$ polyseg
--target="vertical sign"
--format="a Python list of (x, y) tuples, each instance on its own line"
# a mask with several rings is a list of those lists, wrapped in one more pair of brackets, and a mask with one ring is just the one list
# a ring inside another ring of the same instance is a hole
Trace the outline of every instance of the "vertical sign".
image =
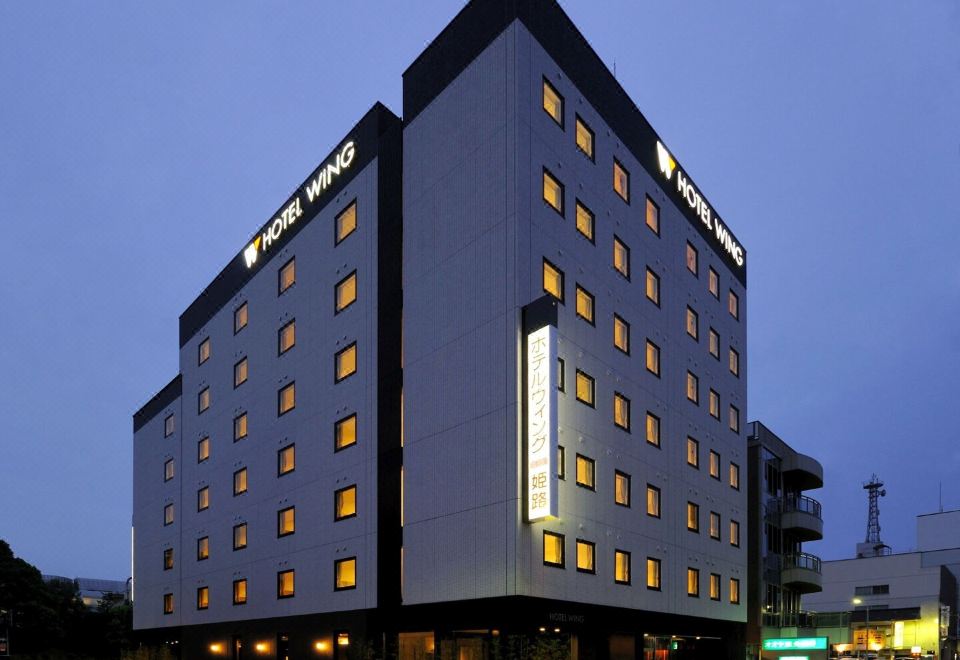
[(546, 325), (527, 334), (526, 359), (526, 459), (527, 522), (534, 522), (558, 515), (556, 458), (558, 450), (557, 377), (558, 363), (556, 326)]

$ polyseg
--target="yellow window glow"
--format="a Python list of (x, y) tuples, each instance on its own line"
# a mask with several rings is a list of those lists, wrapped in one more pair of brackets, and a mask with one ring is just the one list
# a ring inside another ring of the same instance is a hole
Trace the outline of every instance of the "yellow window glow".
[(336, 491), (335, 496), (335, 519), (340, 520), (357, 515), (357, 485), (353, 485)]
[(630, 506), (630, 476), (620, 472), (615, 472), (615, 503), (624, 506)]
[(720, 340), (719, 335), (713, 328), (709, 328), (709, 351), (712, 356), (719, 359), (719, 346)]
[(244, 302), (234, 310), (234, 332), (235, 334), (248, 325), (248, 303)]
[(278, 274), (278, 293), (283, 293), (294, 284), (296, 280), (295, 265), (295, 259), (292, 259), (282, 266)]
[(247, 601), (247, 579), (239, 579), (233, 581), (233, 604), (245, 604)]
[(234, 419), (234, 441), (247, 437), (247, 413), (242, 413)]
[(198, 364), (202, 364), (206, 362), (210, 357), (211, 353), (211, 347), (210, 338), (206, 338), (199, 344), (198, 351)]
[(715, 512), (710, 512), (709, 517), (709, 534), (710, 538), (720, 540), (720, 515)]
[(740, 527), (739, 522), (730, 519), (729, 524), (729, 542), (731, 546), (739, 547), (740, 543)]
[(354, 343), (338, 352), (335, 357), (335, 364), (336, 380), (339, 382), (357, 372), (357, 345)]
[(233, 488), (234, 495), (239, 495), (247, 491), (247, 468), (242, 468), (234, 473), (234, 490)]
[(205, 536), (198, 539), (197, 546), (197, 560), (204, 560), (209, 558), (209, 537)]
[(622, 584), (630, 584), (630, 553), (619, 550), (615, 550), (615, 582)]
[(626, 244), (616, 237), (614, 237), (613, 244), (613, 263), (614, 267), (620, 274), (629, 279), (630, 275), (630, 251)]
[(645, 220), (647, 227), (659, 236), (660, 228), (659, 207), (648, 197), (646, 199)]
[(660, 300), (660, 277), (648, 268), (646, 272), (645, 293), (647, 298), (659, 306)]
[(616, 348), (625, 353), (629, 354), (629, 345), (630, 327), (627, 322), (615, 314), (614, 317), (614, 344)]
[(661, 560), (659, 559), (648, 557), (647, 560), (647, 577), (646, 584), (649, 589), (654, 589), (659, 590), (661, 587)]
[(168, 459), (164, 464), (164, 481), (168, 481), (173, 479), (175, 475), (174, 459)]
[(686, 331), (689, 336), (696, 340), (699, 338), (698, 319), (698, 314), (691, 308), (687, 306), (686, 315)]
[(595, 545), (591, 542), (577, 539), (576, 543), (577, 551), (577, 570), (583, 572), (595, 573)]
[(709, 473), (711, 477), (718, 479), (720, 478), (720, 466), (721, 456), (716, 452), (710, 449), (709, 456)]
[(621, 428), (629, 431), (630, 427), (630, 401), (624, 396), (616, 392), (614, 398), (614, 421), (617, 426)]
[(720, 580), (721, 576), (718, 574), (712, 573), (710, 575), (710, 587), (709, 585), (710, 598), (713, 600), (720, 600)]
[(660, 375), (660, 348), (648, 339), (646, 342), (646, 369), (652, 373), (658, 376)]
[(618, 161), (614, 160), (613, 165), (613, 186), (614, 190), (624, 201), (629, 202), (630, 198), (629, 189), (629, 173)]
[(576, 137), (576, 145), (584, 154), (593, 159), (594, 155), (594, 133), (586, 123), (578, 116), (576, 119), (576, 127), (575, 131)]
[(295, 594), (295, 587), (294, 582), (295, 574), (294, 570), (287, 570), (278, 572), (278, 587), (277, 598), (284, 598), (293, 597)]
[(283, 415), (296, 407), (296, 394), (295, 381), (285, 386), (278, 391), (278, 415)]
[(237, 362), (234, 368), (234, 387), (237, 387), (247, 381), (248, 377), (248, 359), (245, 357)]
[(686, 267), (692, 274), (697, 275), (698, 273), (698, 252), (695, 247), (688, 243), (686, 245)]
[(353, 232), (357, 227), (357, 203), (354, 201), (336, 217), (335, 226), (335, 244), (338, 244)]
[(335, 589), (338, 590), (356, 588), (356, 557), (336, 560), (335, 567)]
[(200, 610), (207, 609), (209, 605), (209, 588), (205, 586), (197, 588), (197, 609)]
[(687, 464), (694, 467), (699, 467), (699, 445), (698, 441), (691, 437), (687, 437)]
[(354, 272), (348, 276), (337, 284), (335, 290), (335, 308), (338, 313), (357, 300), (357, 274)]
[(698, 377), (689, 371), (687, 372), (686, 387), (687, 399), (695, 403), (699, 403), (699, 386)]
[(563, 215), (563, 199), (564, 193), (562, 184), (545, 169), (543, 172), (543, 199), (546, 202), (559, 213)]
[(288, 507), (279, 511), (278, 512), (278, 537), (295, 533), (295, 507)]
[(335, 425), (335, 449), (339, 450), (355, 444), (357, 440), (357, 416), (354, 414), (348, 417), (338, 421)]
[(563, 288), (563, 272), (544, 259), (543, 266), (543, 291), (552, 295), (562, 303), (564, 299)]
[(174, 609), (174, 597), (172, 593), (167, 593), (163, 595), (163, 610), (164, 614), (169, 614), (173, 613)]
[(172, 503), (164, 506), (164, 525), (171, 525), (174, 521), (174, 506)]
[(592, 324), (594, 321), (594, 296), (577, 284), (576, 291), (576, 311), (577, 315)]
[(208, 508), (210, 503), (209, 494), (209, 486), (204, 486), (198, 490), (198, 511), (204, 510)]
[(712, 389), (710, 389), (708, 398), (709, 408), (709, 414), (716, 419), (720, 419), (720, 405), (719, 394)]
[(564, 537), (561, 535), (545, 531), (543, 533), (543, 560), (544, 564), (559, 566), (563, 567), (564, 561)]
[(201, 413), (205, 411), (210, 407), (211, 401), (210, 389), (206, 386), (198, 395), (198, 413)]
[(735, 319), (739, 319), (739, 298), (733, 291), (729, 291), (728, 300), (728, 311)]
[(543, 79), (543, 109), (558, 125), (563, 126), (563, 98), (549, 82)]
[(660, 447), (660, 418), (653, 414), (654, 413), (647, 412), (646, 419), (646, 439), (648, 443)]
[(174, 552), (173, 548), (168, 548), (163, 551), (163, 566), (164, 570), (169, 570), (173, 569), (174, 565)]
[(739, 466), (734, 463), (730, 463), (729, 468), (729, 486), (738, 490), (739, 490)]
[(594, 241), (594, 227), (595, 219), (593, 213), (579, 201), (576, 202), (576, 227), (579, 232), (588, 239)]
[(650, 516), (659, 518), (661, 514), (661, 490), (658, 488), (649, 484), (647, 486), (646, 509), (647, 514)]
[(687, 568), (687, 592), (688, 596), (699, 596), (699, 569), (691, 568)]
[(578, 454), (576, 457), (576, 484), (592, 489), (595, 487), (595, 462), (589, 458)]
[(242, 524), (235, 525), (233, 529), (233, 549), (238, 550), (247, 547), (247, 523), (240, 523)]
[(278, 474), (283, 475), (293, 471), (295, 468), (295, 445), (292, 444), (279, 450), (278, 455)]
[(740, 583), (739, 579), (734, 578), (730, 578), (729, 583), (729, 600), (731, 604), (740, 604)]
[(708, 287), (709, 291), (715, 298), (719, 299), (719, 275), (711, 266), (708, 270)]
[(728, 361), (729, 370), (734, 376), (739, 376), (739, 354), (734, 348), (729, 348), (729, 357)]
[(594, 379), (585, 373), (578, 370), (576, 374), (576, 398), (580, 401), (589, 405), (594, 405)]
[(688, 501), (687, 506), (687, 530), (695, 532), (699, 532), (699, 505)]

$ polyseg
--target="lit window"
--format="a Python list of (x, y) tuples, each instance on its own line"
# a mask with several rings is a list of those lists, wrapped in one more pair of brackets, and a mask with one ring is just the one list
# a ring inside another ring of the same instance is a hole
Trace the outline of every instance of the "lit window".
[(646, 199), (646, 204), (645, 221), (648, 228), (658, 235), (660, 234), (660, 210), (656, 203), (648, 197)]
[(576, 539), (577, 562), (576, 566), (578, 572), (595, 573), (595, 543), (580, 539)]
[(577, 485), (593, 490), (595, 490), (595, 460), (582, 455), (576, 454), (576, 481)]
[(711, 388), (708, 393), (709, 414), (716, 419), (720, 419), (720, 401), (719, 394)]
[(335, 289), (335, 312), (340, 312), (356, 301), (357, 297), (357, 273), (355, 271), (336, 284)]
[(709, 450), (709, 476), (718, 480), (720, 479), (720, 465), (721, 459), (720, 454), (713, 450)]
[(699, 469), (699, 442), (695, 439), (687, 436), (687, 461), (688, 465)]
[(698, 377), (691, 372), (688, 371), (686, 381), (686, 393), (688, 400), (698, 405), (699, 405), (699, 382)]
[(244, 302), (234, 310), (234, 335), (247, 326), (248, 322), (248, 303)]
[(357, 204), (355, 200), (349, 205), (335, 218), (335, 245), (338, 244), (355, 231), (357, 227)]
[(740, 604), (740, 583), (739, 579), (734, 578), (730, 578), (729, 583), (729, 600), (731, 604)]
[(579, 150), (592, 160), (594, 159), (594, 133), (590, 127), (578, 116), (576, 118), (576, 145)]
[(175, 471), (174, 466), (174, 459), (171, 458), (165, 461), (164, 466), (164, 482), (169, 481), (173, 479)]
[(729, 486), (737, 490), (741, 489), (740, 488), (739, 481), (739, 466), (736, 464), (731, 462), (729, 466)]
[(661, 587), (661, 560), (656, 558), (648, 557), (646, 562), (647, 572), (646, 585), (648, 589), (660, 591)]
[(728, 310), (731, 316), (733, 316), (735, 319), (739, 319), (739, 297), (731, 289), (728, 296)]
[(233, 431), (234, 442), (247, 437), (247, 413), (244, 412), (234, 418)]
[(625, 243), (616, 236), (614, 236), (613, 245), (613, 264), (616, 270), (623, 276), (629, 280), (630, 276), (630, 249)]
[(234, 365), (234, 386), (235, 388), (246, 382), (248, 378), (248, 360), (245, 356)]
[(708, 332), (709, 340), (709, 351), (712, 356), (719, 360), (719, 347), (720, 341), (719, 334), (711, 327)]
[(730, 430), (739, 433), (740, 427), (740, 414), (738, 408), (732, 405), (729, 408), (729, 426)]
[(619, 393), (614, 393), (614, 422), (617, 427), (630, 432), (630, 399)]
[(615, 471), (615, 503), (619, 505), (629, 507), (630, 505), (630, 476), (620, 471)]
[(165, 593), (163, 596), (163, 614), (172, 614), (174, 610), (174, 597), (172, 593)]
[(740, 527), (739, 522), (730, 519), (729, 524), (729, 543), (731, 546), (738, 547), (740, 546)]
[(565, 391), (565, 366), (563, 358), (558, 358), (558, 389), (561, 393)]
[(205, 560), (209, 558), (209, 536), (205, 536), (197, 539), (197, 560), (200, 561)]
[(647, 299), (659, 306), (660, 304), (660, 280), (659, 276), (647, 267), (646, 273), (645, 292)]
[(209, 606), (209, 589), (207, 586), (197, 587), (197, 610), (206, 610)]
[(242, 468), (234, 472), (233, 479), (233, 494), (236, 496), (247, 492), (247, 468)]
[(615, 551), (615, 582), (618, 584), (625, 584), (629, 585), (631, 581), (630, 570), (630, 553), (619, 549)]
[(295, 258), (292, 258), (282, 266), (278, 273), (278, 295), (281, 294), (291, 287), (296, 282), (295, 265)]
[(174, 565), (174, 552), (173, 548), (168, 548), (163, 550), (163, 570), (169, 570), (173, 569)]
[(593, 378), (584, 372), (576, 370), (576, 396), (577, 400), (594, 407), (594, 402), (595, 382)]
[(594, 241), (595, 217), (591, 211), (578, 200), (576, 201), (576, 229), (585, 237), (592, 242)]
[(721, 522), (719, 513), (710, 511), (709, 516), (709, 534), (710, 538), (719, 541), (721, 533), (720, 528)]
[(625, 202), (629, 203), (630, 197), (629, 186), (630, 188), (629, 176), (629, 172), (614, 158), (613, 167), (613, 186), (614, 190)]
[(646, 441), (651, 444), (658, 447), (660, 446), (660, 418), (652, 413), (648, 411), (646, 415)]
[(711, 266), (708, 270), (708, 285), (709, 291), (715, 298), (719, 300), (719, 275)]
[(698, 315), (693, 309), (688, 306), (686, 310), (686, 333), (695, 340), (699, 340)]
[(291, 444), (278, 451), (278, 476), (282, 476), (295, 470), (295, 444)]
[(558, 478), (564, 481), (565, 477), (565, 448), (562, 446), (558, 446), (557, 456), (557, 460)]
[(545, 79), (543, 79), (543, 109), (559, 126), (563, 127), (563, 98), (551, 84)]
[(688, 242), (686, 245), (686, 268), (694, 275), (698, 276), (698, 252), (694, 246)]
[(594, 296), (584, 289), (578, 284), (576, 287), (576, 312), (577, 316), (585, 320), (591, 324), (594, 324)]
[(335, 590), (343, 590), (356, 588), (356, 557), (341, 559), (335, 561)]
[(247, 523), (236, 524), (233, 528), (233, 550), (239, 550), (247, 547)]
[(292, 382), (278, 390), (278, 417), (294, 409), (296, 405), (296, 397), (295, 382)]
[(353, 445), (357, 442), (357, 418), (356, 414), (352, 414), (336, 422), (334, 431), (335, 441), (335, 450), (340, 450)]
[(278, 511), (277, 518), (277, 537), (283, 537), (295, 533), (295, 507), (291, 506)]
[(357, 372), (357, 347), (355, 342), (335, 354), (335, 381), (339, 382), (352, 375)]
[(238, 579), (233, 581), (233, 605), (241, 605), (247, 602), (247, 579)]
[(564, 210), (564, 186), (544, 167), (543, 174), (543, 198), (554, 210), (563, 216)]
[(699, 569), (687, 567), (687, 595), (691, 597), (699, 597)]
[(209, 386), (199, 392), (198, 397), (198, 414), (205, 412), (210, 406), (211, 399), (210, 395)]
[(202, 365), (204, 363), (210, 358), (211, 354), (211, 347), (210, 338), (206, 338), (198, 345), (198, 365)]
[(616, 348), (626, 354), (629, 354), (630, 326), (625, 320), (616, 314), (614, 314), (614, 344)]
[(552, 566), (564, 567), (564, 535), (543, 531), (543, 564)]
[(174, 521), (174, 505), (171, 503), (164, 506), (164, 526), (171, 525)]
[(699, 522), (699, 505), (692, 502), (687, 502), (687, 529), (698, 534), (700, 529)]
[(660, 348), (647, 338), (646, 345), (646, 370), (659, 377), (660, 375)]
[(731, 347), (729, 350), (729, 371), (735, 376), (739, 377), (739, 354), (736, 350)]
[(545, 259), (543, 261), (543, 291), (553, 296), (562, 303), (564, 302), (564, 275), (562, 271)]
[(296, 340), (296, 321), (294, 319), (282, 326), (278, 332), (278, 354), (283, 354), (295, 346)]
[(659, 488), (647, 483), (646, 511), (648, 516), (659, 518), (661, 517), (661, 492)]
[(209, 506), (210, 502), (209, 493), (209, 486), (204, 486), (198, 490), (197, 495), (197, 510), (200, 511), (206, 510)]
[(357, 516), (357, 488), (355, 484), (351, 486), (335, 491), (335, 520), (339, 521), (348, 518)]
[(295, 594), (295, 573), (293, 569), (277, 572), (277, 598), (279, 599), (293, 597)]
[(721, 576), (715, 573), (711, 573), (710, 576), (709, 590), (710, 600), (720, 601), (720, 584)]
[(164, 421), (164, 437), (168, 437), (172, 435), (175, 431), (176, 427), (175, 420), (175, 415), (171, 414), (166, 417)]

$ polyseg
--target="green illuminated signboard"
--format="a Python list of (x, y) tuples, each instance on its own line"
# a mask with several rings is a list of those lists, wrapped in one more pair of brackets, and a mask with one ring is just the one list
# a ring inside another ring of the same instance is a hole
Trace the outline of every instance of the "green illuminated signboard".
[(763, 649), (769, 651), (813, 650), (825, 650), (828, 646), (828, 642), (827, 637), (812, 637), (810, 638), (787, 638), (767, 639), (763, 640)]

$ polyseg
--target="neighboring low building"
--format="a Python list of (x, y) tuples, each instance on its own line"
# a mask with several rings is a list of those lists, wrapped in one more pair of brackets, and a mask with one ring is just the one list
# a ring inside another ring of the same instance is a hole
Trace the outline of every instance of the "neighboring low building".
[(114, 580), (87, 578), (71, 578), (53, 575), (43, 575), (43, 580), (48, 583), (55, 582), (72, 584), (85, 606), (95, 610), (103, 599), (113, 596), (119, 596), (126, 600), (131, 600), (131, 595), (129, 589), (130, 584), (129, 580)]

